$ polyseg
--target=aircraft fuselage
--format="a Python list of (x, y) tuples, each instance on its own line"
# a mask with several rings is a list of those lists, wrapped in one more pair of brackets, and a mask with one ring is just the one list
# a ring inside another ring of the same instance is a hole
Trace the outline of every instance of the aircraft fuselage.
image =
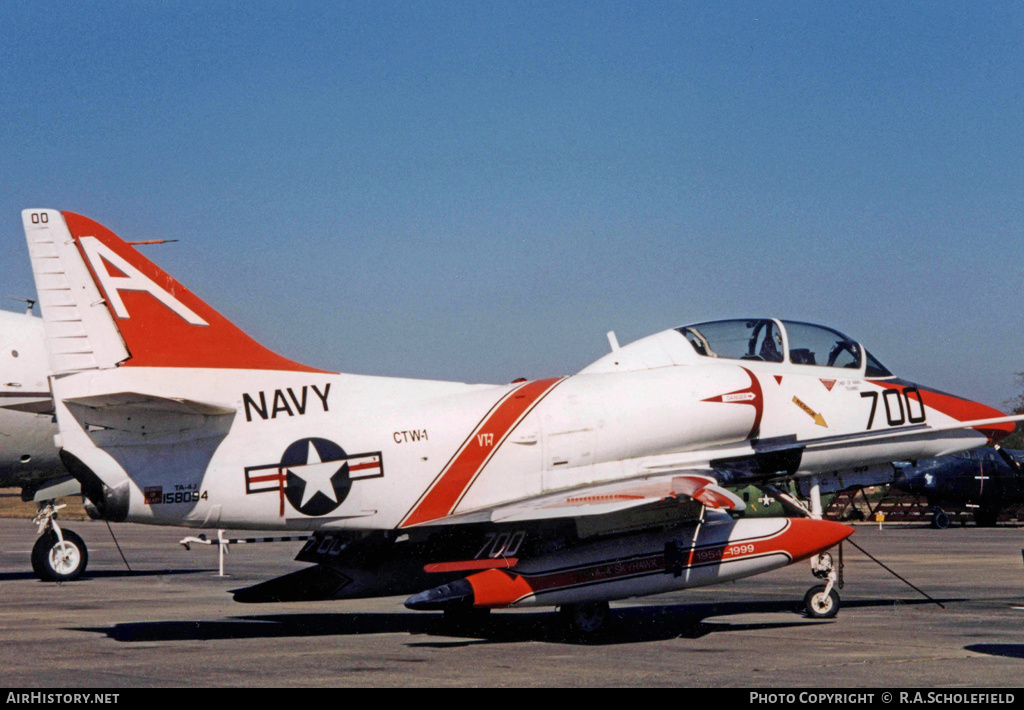
[[(821, 378), (821, 372), (795, 372), (789, 364), (712, 362), (622, 371), (594, 368), (571, 377), (495, 386), (313, 373), (191, 369), (188, 380), (167, 378), (167, 369), (129, 367), (82, 373), (57, 380), (62, 405), (80, 426), (63, 432), (63, 445), (79, 453), (86, 468), (101, 473), (108, 488), (118, 489), (116, 519), (207, 527), (386, 530), (411, 527), (549, 492), (670, 470), (758, 460), (758, 447), (786, 437), (801, 440), (858, 433), (867, 436), (890, 429), (954, 421), (946, 406), (932, 406), (932, 393), (907, 384), (856, 378)], [(854, 465), (927, 457), (978, 446), (985, 434), (960, 430), (894, 441), (865, 441), (855, 447), (804, 451), (785, 460), (791, 474), (806, 475)], [(91, 396), (111, 390), (112, 372), (123, 391), (217, 405), (223, 413), (154, 412), (104, 408)]]
[(0, 487), (23, 487), (29, 489), (49, 479), (66, 474), (59, 461), (54, 443), (54, 436), (58, 430), (53, 418), (53, 407), (47, 377), (48, 372), (42, 320), (28, 314), (0, 311)]

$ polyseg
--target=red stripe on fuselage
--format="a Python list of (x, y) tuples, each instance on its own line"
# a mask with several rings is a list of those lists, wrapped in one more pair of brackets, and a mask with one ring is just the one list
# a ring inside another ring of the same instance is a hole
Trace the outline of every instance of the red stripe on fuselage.
[(506, 396), (471, 434), (462, 447), (399, 527), (406, 527), (439, 519), (449, 515), (507, 436), (530, 410), (564, 378), (554, 378), (526, 383)]
[[(913, 388), (918, 391), (925, 406), (962, 422), (967, 421), (998, 418), (1006, 416), (1003, 412), (978, 402), (962, 398), (902, 380), (870, 380), (870, 382), (885, 389), (901, 391), (907, 388)], [(1017, 426), (1014, 421), (1000, 424), (993, 424), (977, 430), (994, 442), (1014, 432)]]

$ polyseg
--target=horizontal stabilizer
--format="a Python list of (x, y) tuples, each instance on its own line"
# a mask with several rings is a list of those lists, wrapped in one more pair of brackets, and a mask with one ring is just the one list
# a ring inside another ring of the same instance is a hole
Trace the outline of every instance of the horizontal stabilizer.
[(214, 404), (179, 398), (167, 398), (131, 392), (123, 392), (66, 399), (65, 403), (78, 405), (94, 410), (115, 410), (128, 409), (137, 412), (161, 412), (170, 414), (211, 416), (232, 415), (236, 412), (235, 408)]
[(8, 396), (0, 400), (0, 408), (20, 412), (34, 414), (54, 414), (55, 409), (53, 400), (49, 393), (39, 393), (38, 395)]
[(86, 430), (92, 432), (95, 441), (102, 445), (123, 445), (157, 443), (166, 435), (172, 435), (178, 440), (224, 435), (236, 410), (222, 405), (185, 399), (168, 398), (132, 392), (121, 392), (66, 399), (62, 400), (70, 412)]

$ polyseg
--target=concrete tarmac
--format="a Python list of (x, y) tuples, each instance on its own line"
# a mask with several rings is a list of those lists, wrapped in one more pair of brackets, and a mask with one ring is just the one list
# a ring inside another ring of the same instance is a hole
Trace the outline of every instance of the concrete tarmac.
[(177, 541), (196, 531), (122, 524), (111, 526), (132, 570), (127, 570), (104, 523), (91, 521), (68, 523), (89, 545), (89, 567), (81, 580), (61, 585), (36, 581), (28, 561), (36, 530), (28, 520), (4, 519), (0, 521), (0, 682), (4, 688), (268, 687), (637, 686), (836, 689), (1019, 687), (1024, 669), (1024, 529), (1018, 527), (933, 529), (919, 524), (859, 524), (852, 540), (922, 591), (916, 591), (848, 544), (844, 546), (843, 606), (835, 620), (809, 621), (799, 611), (805, 591), (816, 582), (806, 562), (734, 583), (613, 603), (614, 631), (600, 642), (584, 644), (566, 641), (550, 608), (495, 612), (483, 627), (458, 631), (444, 626), (440, 614), (406, 611), (400, 598), (246, 606), (232, 601), (231, 591), (305, 566), (292, 560), (301, 542), (233, 546), (226, 560), (226, 577), (218, 576), (216, 548), (201, 546), (185, 551)]

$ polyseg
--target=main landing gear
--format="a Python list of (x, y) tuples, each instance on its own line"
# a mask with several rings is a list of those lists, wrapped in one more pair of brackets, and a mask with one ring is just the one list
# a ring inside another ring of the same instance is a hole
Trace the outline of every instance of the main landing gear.
[(74, 580), (81, 576), (87, 565), (88, 555), (86, 546), (82, 539), (71, 530), (61, 529), (56, 521), (57, 511), (66, 506), (47, 503), (41, 507), (33, 520), (39, 527), (40, 536), (34, 545), (31, 556), (32, 566), (37, 577), (43, 581), (64, 582)]
[(947, 513), (946, 513), (938, 507), (933, 508), (931, 526), (937, 529), (947, 529), (950, 525), (951, 521)]
[(560, 618), (563, 628), (569, 638), (580, 640), (597, 638), (603, 631), (607, 630), (610, 619), (610, 609), (608, 601), (598, 601), (563, 605), (559, 610)]
[[(997, 525), (1001, 510), (997, 507), (986, 506), (984, 507), (975, 507), (972, 514), (975, 524), (979, 527), (993, 527)], [(938, 529), (945, 529), (949, 528), (953, 521), (953, 516), (947, 513), (937, 506), (932, 508), (931, 527)], [(962, 516), (959, 523), (964, 524)]]

